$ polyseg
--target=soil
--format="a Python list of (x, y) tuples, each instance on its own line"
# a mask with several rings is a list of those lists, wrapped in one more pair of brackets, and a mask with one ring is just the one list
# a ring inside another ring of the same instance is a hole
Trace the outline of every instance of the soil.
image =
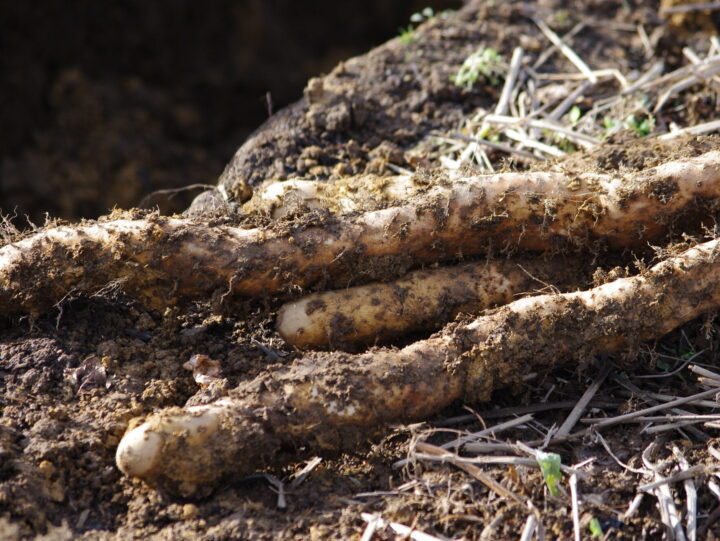
[[(322, 462), (288, 495), (283, 509), (266, 476), (230, 480), (204, 499), (182, 500), (122, 475), (115, 466), (114, 452), (130, 421), (164, 407), (206, 403), (248, 379), (297, 358), (299, 353), (284, 343), (273, 328), (280, 299), (250, 300), (228, 312), (215, 310), (207, 298), (182, 309), (150, 310), (115, 290), (90, 298), (76, 298), (38, 319), (22, 318), (0, 333), (0, 538), (5, 539), (290, 539), (360, 539), (365, 526), (361, 513), (381, 513), (383, 518), (448, 538), (481, 539), (511, 539), (518, 538), (527, 518), (527, 506), (497, 497), (477, 479), (448, 465), (412, 461), (402, 470), (391, 465), (406, 455), (413, 439), (433, 424), (477, 432), (482, 425), (474, 415), (460, 423), (447, 421), (473, 407), (491, 420), (497, 408), (536, 405), (551, 400), (576, 402), (600, 369), (591, 365), (530, 375), (511, 389), (496, 393), (489, 404), (457, 404), (423, 424), (392, 427), (383, 439), (370, 439), (350, 453), (322, 455)], [(425, 136), (429, 131), (453, 132), (468, 113), (495, 105), (499, 90), (489, 84), (461, 90), (449, 78), (477, 47), (492, 47), (507, 58), (518, 43), (531, 54), (539, 54), (547, 43), (528, 15), (542, 16), (561, 35), (583, 20), (588, 26), (571, 40), (574, 50), (592, 67), (644, 72), (659, 56), (671, 67), (682, 65), (681, 50), (686, 43), (701, 51), (717, 18), (662, 20), (656, 2), (641, 0), (618, 3), (588, 0), (566, 10), (564, 1), (540, 0), (533, 5), (474, 0), (456, 13), (431, 18), (406, 39), (394, 39), (364, 55), (340, 63), (329, 75), (309, 80), (303, 98), (272, 116), (241, 146), (219, 180), (230, 201), (214, 189), (197, 198), (187, 213), (200, 217), (233, 215), (251, 188), (268, 179), (303, 178), (332, 179), (360, 173), (389, 174), (396, 168), (429, 168), (438, 163), (438, 151)], [(48, 152), (39, 157), (31, 153), (3, 166), (4, 173), (21, 163), (23, 172), (38, 166), (37, 178), (52, 170), (53, 153), (62, 151), (62, 125), (83, 125), (74, 102), (96, 111), (97, 148), (78, 149), (72, 165), (91, 169), (89, 191), (67, 197), (90, 201), (107, 192), (120, 206), (136, 204), (123, 190), (110, 191), (99, 182), (113, 157), (104, 151), (103, 133), (144, 114), (145, 104), (168, 98), (133, 82), (108, 88), (92, 83), (82, 71), (65, 71), (56, 81), (56, 100), (68, 114), (46, 132)], [(594, 458), (582, 482), (584, 532), (593, 517), (612, 539), (652, 539), (661, 537), (664, 528), (653, 499), (647, 496), (632, 519), (619, 519), (635, 495), (636, 479), (610, 458), (598, 438), (591, 437), (558, 448), (566, 465)], [(671, 156), (692, 154), (720, 144), (715, 137), (692, 139), (669, 149), (624, 133), (599, 149), (550, 164), (550, 168), (643, 169)], [(542, 507), (542, 520), (548, 539), (572, 538), (570, 509), (566, 502), (548, 497), (540, 471), (519, 466), (483, 466), (484, 473)], [(184, 184), (199, 179), (193, 172), (202, 162), (205, 173), (223, 161), (217, 153), (208, 154), (204, 141), (183, 140), (156, 149), (152, 129), (137, 142), (138, 163), (128, 162), (128, 187), (137, 180), (139, 163), (153, 175), (155, 160), (171, 159)], [(678, 330), (650, 348), (651, 352), (705, 351), (704, 362), (717, 363), (718, 329), (710, 316)], [(602, 432), (618, 459), (639, 467), (639, 455), (655, 437), (625, 425)], [(640, 407), (641, 401), (614, 380), (603, 388), (606, 404), (590, 411), (591, 415), (613, 415)], [(221, 363), (224, 381), (201, 389), (183, 364), (198, 353)], [(686, 119), (690, 124), (714, 118), (711, 96), (688, 95), (667, 121)], [(601, 360), (614, 362), (630, 376), (654, 371), (659, 355), (634, 353)], [(694, 464), (712, 461), (706, 448), (718, 438), (716, 430), (710, 442), (670, 433)], [(655, 384), (654, 391), (684, 396), (697, 390), (686, 378), (667, 378)], [(285, 480), (305, 465), (294, 459), (263, 472)], [(536, 421), (547, 427), (564, 420), (567, 408), (536, 413)], [(137, 103), (110, 116), (115, 92), (138, 96)], [(656, 58), (647, 59), (636, 27), (641, 24), (656, 46)], [(715, 498), (707, 491), (700, 493), (701, 522), (717, 507)], [(554, 54), (544, 69), (566, 73), (574, 70), (564, 57)], [(525, 430), (503, 434), (509, 439), (533, 439)], [(442, 430), (429, 438), (435, 444), (449, 438)], [(597, 261), (612, 274), (616, 261)], [(388, 531), (377, 531), (375, 539), (394, 539)], [(720, 536), (720, 525), (712, 525), (710, 535)], [(507, 161), (507, 168), (523, 168), (523, 164)], [(158, 186), (137, 188), (136, 196)], [(48, 202), (58, 189), (50, 184)]]

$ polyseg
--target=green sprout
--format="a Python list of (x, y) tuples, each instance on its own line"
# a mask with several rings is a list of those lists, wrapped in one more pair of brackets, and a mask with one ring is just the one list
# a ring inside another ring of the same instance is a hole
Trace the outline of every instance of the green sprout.
[[(415, 33), (415, 28), (414, 24), (410, 24), (406, 27), (399, 27), (399, 38), (401, 42), (406, 45), (416, 41), (418, 39)], [(432, 7), (427, 7), (420, 11), (413, 13), (410, 18), (411, 23), (419, 24), (431, 19), (436, 15)]]
[(576, 105), (574, 105), (570, 110), (568, 113), (568, 119), (570, 123), (574, 125), (575, 124), (579, 121), (582, 116), (582, 112), (580, 108)]
[(399, 38), (402, 43), (407, 45), (417, 40), (417, 38), (415, 35), (415, 27), (411, 24), (404, 28), (402, 27), (399, 28)]
[(613, 118), (609, 116), (604, 116), (603, 119), (603, 125), (607, 133), (614, 129), (617, 125), (617, 121)]
[(588, 526), (592, 537), (594, 538), (598, 537), (599, 538), (603, 537), (603, 531), (597, 518), (593, 517), (590, 521)]
[(655, 122), (653, 117), (647, 117), (641, 118), (634, 115), (630, 115), (624, 120), (623, 125), (627, 128), (632, 128), (639, 137), (644, 137), (650, 134), (653, 130), (655, 126)]
[(473, 53), (464, 61), (457, 74), (450, 77), (451, 81), (457, 86), (470, 90), (481, 77), (485, 79), (490, 85), (495, 86), (499, 85), (505, 74), (505, 65), (500, 54), (492, 48), (484, 48)]
[(535, 457), (540, 467), (543, 477), (551, 495), (556, 498), (559, 494), (558, 483), (562, 477), (560, 468), (561, 464), (561, 458), (559, 454), (553, 453), (547, 453), (540, 451), (538, 451)]

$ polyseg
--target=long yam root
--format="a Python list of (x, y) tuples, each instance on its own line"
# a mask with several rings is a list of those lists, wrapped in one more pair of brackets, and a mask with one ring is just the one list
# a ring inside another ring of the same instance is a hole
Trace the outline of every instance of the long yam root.
[[(344, 215), (352, 213), (372, 211), (395, 205), (427, 190), (430, 186), (430, 182), (416, 175), (379, 176), (368, 174), (341, 179), (331, 182), (296, 179), (283, 181), (273, 181), (259, 188), (250, 200), (245, 203), (242, 208), (243, 214), (254, 214), (267, 215), (274, 219), (282, 218), (292, 213), (308, 209), (325, 210), (335, 215)], [(444, 182), (451, 182), (449, 178)]]
[(277, 331), (285, 341), (301, 349), (333, 348), (351, 351), (368, 344), (378, 343), (414, 332), (437, 330), (461, 312), (477, 313), (485, 309), (509, 303), (521, 296), (552, 287), (565, 291), (588, 285), (589, 279), (577, 260), (555, 258), (547, 260), (498, 260), (416, 271), (396, 281), (369, 284), (341, 290), (312, 294), (282, 306), (277, 315)]
[(454, 325), (439, 334), (399, 350), (379, 349), (356, 355), (344, 353), (311, 353), (287, 367), (245, 383), (214, 404), (185, 409), (173, 408), (156, 413), (125, 435), (117, 450), (117, 463), (122, 471), (183, 496), (199, 496), (226, 479), (245, 475), (274, 460), (283, 449), (303, 447), (305, 453), (353, 448), (391, 423), (422, 419), (461, 398), (474, 402), (487, 400), (494, 389), (514, 383), (528, 370), (554, 366), (561, 362), (587, 359), (599, 352), (614, 352), (637, 347), (639, 343), (660, 336), (705, 312), (720, 307), (720, 240), (713, 240), (671, 257), (635, 277), (619, 279), (587, 291), (522, 298), (464, 325)]
[(457, 179), (452, 184), (435, 186), (401, 205), (349, 217), (330, 217), (320, 226), (249, 230), (225, 226), (211, 227), (188, 220), (165, 218), (96, 222), (48, 229), (0, 249), (0, 312), (4, 314), (39, 313), (71, 294), (92, 294), (112, 283), (154, 308), (215, 296), (222, 300), (230, 294), (256, 296), (311, 285), (323, 280), (328, 287), (346, 286), (349, 281), (393, 278), (414, 266), (496, 251), (511, 252), (516, 250), (555, 251), (586, 247), (597, 240), (614, 249), (643, 247), (666, 232), (672, 224), (684, 218), (696, 227), (714, 212), (714, 203), (720, 196), (720, 152), (713, 151), (694, 158), (672, 162), (644, 171), (620, 176), (588, 174), (568, 175), (557, 173), (512, 173)]

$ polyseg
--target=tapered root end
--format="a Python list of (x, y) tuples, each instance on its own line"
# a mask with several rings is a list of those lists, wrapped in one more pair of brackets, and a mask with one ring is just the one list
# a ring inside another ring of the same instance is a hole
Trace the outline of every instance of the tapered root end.
[(213, 459), (218, 453), (209, 439), (216, 438), (222, 415), (226, 411), (222, 401), (212, 405), (191, 407), (186, 409), (172, 408), (157, 413), (139, 426), (128, 431), (121, 440), (116, 453), (116, 462), (119, 469), (126, 475), (139, 478), (154, 486), (165, 486), (174, 492), (184, 496), (196, 495), (206, 490), (205, 485), (214, 481), (217, 476), (217, 466)]
[(287, 304), (280, 309), (277, 319), (277, 330), (281, 337), (288, 343), (296, 347), (303, 349), (311, 344), (316, 345), (320, 345), (327, 342), (327, 337), (322, 335), (319, 331), (317, 323), (312, 321), (308, 315), (308, 306), (314, 297), (314, 296)]
[(161, 453), (164, 438), (161, 434), (152, 431), (150, 424), (146, 423), (126, 433), (119, 445), (116, 454), (116, 462), (119, 469), (126, 475), (136, 477), (144, 477), (152, 471), (157, 463)]

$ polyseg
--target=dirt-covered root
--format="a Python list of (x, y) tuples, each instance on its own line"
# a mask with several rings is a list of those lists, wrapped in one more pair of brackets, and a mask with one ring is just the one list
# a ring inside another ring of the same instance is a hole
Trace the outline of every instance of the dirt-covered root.
[(317, 451), (334, 451), (352, 448), (362, 444), (385, 424), (397, 419), (400, 411), (410, 418), (421, 418), (444, 407), (462, 394), (462, 382), (445, 369), (444, 358), (451, 346), (447, 338), (434, 339), (438, 349), (428, 356), (427, 344), (406, 348), (400, 352), (380, 350), (360, 356), (341, 353), (308, 355), (288, 368), (261, 375), (253, 381), (242, 384), (228, 396), (210, 405), (167, 409), (153, 415), (144, 423), (126, 433), (117, 450), (117, 463), (122, 471), (180, 495), (193, 496), (205, 494), (220, 482), (249, 474), (261, 466), (272, 463), (279, 453), (306, 446)]
[(525, 372), (596, 354), (634, 348), (642, 341), (658, 337), (706, 311), (720, 307), (720, 241), (716, 240), (697, 246), (656, 265), (639, 276), (620, 279), (586, 291), (523, 298), (468, 323), (451, 327), (442, 333), (399, 350), (377, 349), (357, 356), (339, 352), (310, 354), (289, 366), (245, 383), (217, 403), (185, 409), (173, 408), (155, 414), (125, 435), (116, 453), (119, 469), (179, 495), (194, 496), (205, 494), (220, 482), (247, 474), (272, 461), (282, 452), (302, 447), (304, 453), (353, 448), (390, 423), (423, 418), (461, 397), (470, 402), (487, 400), (494, 389), (517, 383)]
[(644, 246), (661, 236), (678, 221), (687, 233), (713, 215), (720, 192), (720, 152), (715, 151), (623, 176), (584, 174), (571, 176), (561, 173), (512, 173), (458, 179), (447, 185), (436, 185), (404, 204), (351, 217), (328, 217), (321, 225), (249, 229), (225, 226), (211, 227), (194, 221), (169, 218), (106, 221), (51, 228), (0, 249), (0, 314), (38, 313), (68, 296), (94, 293), (109, 287), (117, 287), (156, 308), (190, 300), (205, 299), (213, 295), (220, 301), (232, 294), (253, 296), (306, 287), (323, 280), (323, 288), (395, 278), (413, 266), (487, 252), (512, 252), (516, 250), (557, 251), (587, 247), (597, 241), (617, 250)]
[(546, 260), (497, 260), (415, 271), (398, 280), (308, 295), (297, 301), (285, 304), (277, 314), (277, 330), (285, 341), (301, 349), (320, 349), (329, 347), (349, 351), (415, 332), (438, 330), (461, 312), (476, 314), (485, 309), (509, 303), (522, 296), (549, 292), (553, 288), (563, 291), (582, 289), (590, 283), (589, 271), (579, 260), (570, 258), (555, 258)]
[(244, 215), (256, 214), (276, 219), (308, 210), (325, 210), (337, 216), (353, 213), (371, 211), (399, 204), (414, 196), (427, 190), (430, 186), (429, 180), (417, 175), (377, 176), (370, 173), (336, 180), (331, 182), (297, 179), (282, 181), (269, 181), (257, 189), (252, 198), (241, 207)]

